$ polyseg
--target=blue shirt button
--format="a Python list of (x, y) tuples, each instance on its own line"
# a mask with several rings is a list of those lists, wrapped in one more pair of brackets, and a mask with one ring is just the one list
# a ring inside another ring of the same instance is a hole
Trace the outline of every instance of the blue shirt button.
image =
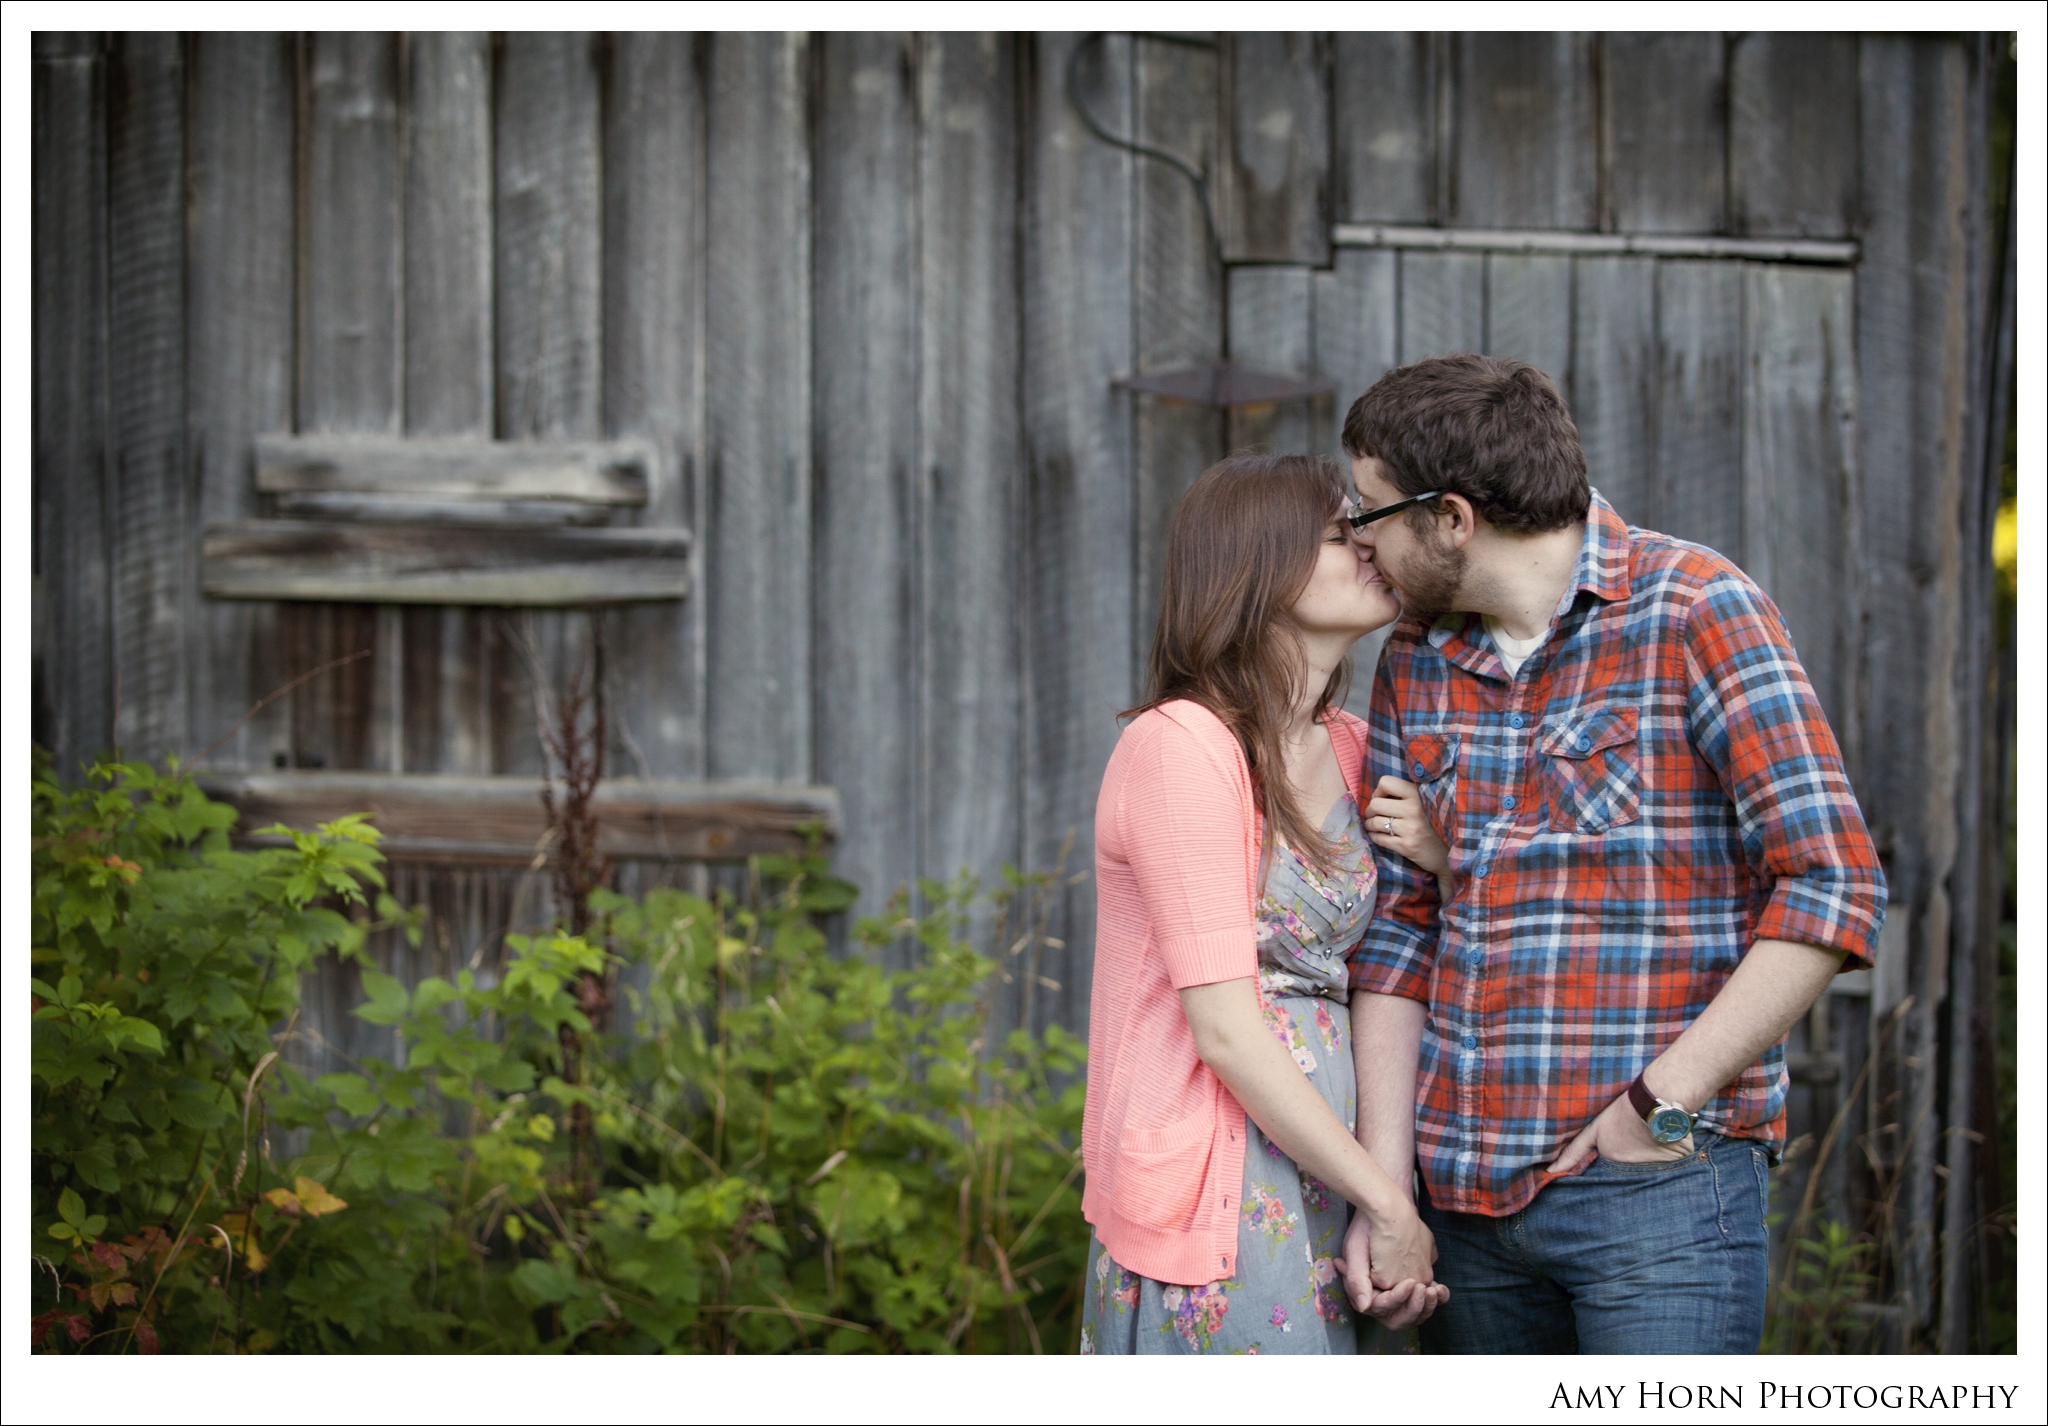
[(1481, 863), (1474, 870), (1475, 877), (1485, 877), (1488, 873), (1490, 869), (1489, 864)]
[(1581, 736), (1578, 740), (1577, 745), (1579, 750), (1583, 751), (1590, 750), (1591, 746), (1591, 740), (1589, 736)]
[(1418, 777), (1422, 776), (1425, 772), (1425, 765), (1419, 762), (1414, 764), (1414, 771)]
[(1466, 1049), (1473, 1049), (1477, 1047), (1478, 1042), (1475, 1036), (1468, 1036), (1464, 1037), (1463, 1044)]
[(1514, 713), (1510, 715), (1508, 720), (1511, 727), (1518, 729), (1522, 728), (1526, 725), (1526, 720), (1525, 716), (1519, 713)]
[(1503, 807), (1508, 810), (1513, 810), (1517, 805), (1517, 798), (1512, 795), (1508, 795), (1503, 798)]

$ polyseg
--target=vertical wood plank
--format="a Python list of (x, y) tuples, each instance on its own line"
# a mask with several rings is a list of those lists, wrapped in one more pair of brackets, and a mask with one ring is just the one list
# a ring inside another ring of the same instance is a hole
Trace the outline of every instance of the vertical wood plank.
[[(697, 454), (702, 432), (704, 269), (704, 116), (695, 41), (686, 34), (622, 34), (612, 39), (606, 95), (604, 175), (605, 428), (607, 436), (640, 438), (653, 449), (648, 502), (638, 517), (645, 525), (705, 528)], [(699, 778), (704, 775), (704, 599), (621, 607), (607, 614), (610, 646), (630, 655), (614, 661), (619, 772), (664, 778)]]
[[(1879, 1166), (1893, 1179), (1903, 1226), (1899, 1276), (1906, 1326), (1915, 1330), (1932, 1320), (1935, 1198), (1941, 1127), (1938, 1111), (1939, 1027), (1955, 918), (1948, 887), (1959, 853), (1957, 796), (1962, 718), (1959, 710), (1961, 521), (1966, 472), (1968, 386), (1961, 378), (1972, 346), (1969, 213), (1968, 79), (1962, 47), (1950, 40), (1869, 37), (1860, 41), (1860, 164), (1863, 217), (1855, 322), (1862, 405), (1860, 532), (1864, 542), (1864, 685), (1869, 691), (1859, 766), (1859, 793), (1887, 862), (1890, 891), (1887, 931), (1899, 926), (1913, 1006), (1893, 1035), (1897, 1058), (1874, 1072), (1872, 1102), (1886, 1112), (1873, 1122)], [(1857, 1174), (1859, 1190), (1872, 1194), (1875, 1175)]]
[(1858, 38), (1852, 34), (1751, 32), (1734, 38), (1728, 66), (1728, 202), (1730, 231), (1748, 235), (1832, 238), (1854, 233), (1858, 198)]
[(1403, 365), (1425, 357), (1480, 350), (1485, 340), (1485, 255), (1476, 253), (1401, 252), (1398, 256), (1399, 286), (1399, 356)]
[[(600, 78), (594, 37), (586, 34), (512, 32), (500, 40), (494, 89), (496, 418), (501, 438), (596, 438), (602, 427), (601, 172)], [(500, 636), (510, 657), (495, 662), (492, 767), (503, 772), (537, 772), (542, 762), (533, 720), (537, 678), (550, 685), (540, 696), (543, 708), (586, 667), (589, 621), (579, 614), (544, 612), (499, 615)]]
[[(1109, 384), (1136, 363), (1130, 312), (1136, 237), (1133, 157), (1093, 139), (1067, 102), (1065, 76), (1078, 35), (1040, 33), (1027, 42), (1024, 247), (1025, 415), (1029, 462), (1026, 591), (1028, 603), (1028, 760), (1024, 784), (1026, 865), (1049, 868), (1071, 836), (1066, 872), (1085, 873), (1093, 868), (1093, 809), (1103, 770), (1120, 731), (1114, 713), (1133, 702), (1134, 523), (1129, 402)], [(1056, 992), (1016, 973), (1012, 1017), (1038, 1027), (1052, 1018), (1085, 1037), (1096, 890), (1088, 880), (1057, 887), (1051, 931), (1067, 948), (1045, 960), (1041, 972), (1061, 985)], [(1079, 97), (1111, 132), (1129, 133), (1135, 123), (1129, 38), (1113, 36), (1090, 43), (1077, 77)]]
[(1392, 250), (1342, 249), (1336, 253), (1331, 269), (1314, 274), (1313, 309), (1314, 374), (1335, 384), (1332, 419), (1316, 448), (1341, 456), (1341, 427), (1351, 404), (1399, 360), (1399, 259)]
[[(1189, 179), (1162, 162), (1140, 162), (1135, 173), (1138, 271), (1131, 301), (1135, 316), (1138, 370), (1149, 371), (1221, 359), (1224, 347), (1222, 275), (1207, 243), (1201, 205)], [(1137, 486), (1137, 604), (1130, 657), (1140, 683), (1157, 620), (1165, 539), (1171, 516), (1188, 484), (1222, 454), (1225, 422), (1221, 411), (1138, 396), (1136, 404), (1135, 467)], [(1139, 142), (1176, 151), (1202, 171), (1215, 171), (1218, 61), (1214, 51), (1141, 38), (1133, 53)]]
[[(297, 430), (394, 433), (401, 423), (403, 380), (401, 337), (402, 243), (398, 38), (390, 33), (319, 32), (303, 40), (300, 94), (301, 214), (298, 248)], [(309, 768), (394, 767), (402, 764), (400, 697), (402, 682), (402, 615), (395, 609), (293, 603), (280, 612), (290, 677), (367, 646), (373, 657), (320, 676), (289, 695), (293, 727), (293, 764)]]
[[(1314, 367), (1314, 270), (1305, 266), (1237, 266), (1228, 273), (1230, 359), (1240, 366), (1306, 378)], [(1229, 413), (1226, 445), (1233, 450), (1257, 447), (1278, 453), (1314, 450), (1329, 427), (1327, 399), (1321, 399), (1239, 408)]]
[(1307, 32), (1248, 32), (1218, 36), (1221, 60), (1217, 216), (1228, 261), (1327, 264), (1330, 248), (1329, 172), (1331, 152), (1331, 48), (1328, 36)]
[(1465, 33), (1453, 37), (1453, 154), (1448, 221), (1457, 226), (1592, 230), (1598, 217), (1595, 110), (1597, 101), (1592, 38), (1583, 33)]
[(305, 225), (300, 238), (301, 338), (298, 351), (297, 424), (301, 431), (397, 432), (401, 415), (400, 289), (400, 141), (398, 115), (398, 48), (395, 34), (318, 32), (307, 37), (303, 101)]
[(493, 401), (491, 39), (487, 34), (422, 32), (407, 36), (407, 105), (404, 217), (404, 427), (410, 435), (492, 435)]
[(106, 436), (108, 365), (106, 75), (97, 37), (85, 37), (59, 54), (49, 42), (32, 62), (32, 277), (35, 309), (33, 378), (36, 621), (36, 740), (53, 753), (59, 777), (75, 781), (85, 764), (111, 748), (114, 665)]
[(1657, 265), (1658, 420), (1654, 483), (1647, 520), (1662, 532), (1706, 546), (1740, 564), (1744, 547), (1742, 488), (1743, 272), (1739, 263), (1671, 260)]
[(600, 183), (599, 74), (591, 35), (514, 32), (502, 39), (495, 99), (495, 236), (498, 434), (507, 439), (594, 437), (601, 423)]
[(925, 37), (919, 71), (920, 438), (918, 467), (923, 483), (919, 603), (921, 699), (921, 868), (943, 878), (967, 867), (992, 888), (1005, 865), (1021, 865), (1024, 706), (1022, 620), (1025, 466), (1019, 395), (1022, 353), (1018, 261), (1019, 39), (1013, 36), (936, 34)]
[(1633, 233), (1711, 233), (1723, 230), (1726, 210), (1727, 126), (1726, 40), (1720, 33), (1609, 33), (1600, 37), (1601, 145), (1601, 225), (1603, 230)]
[(1780, 606), (1797, 650), (1832, 725), (1849, 727), (1845, 666), (1853, 624), (1850, 506), (1856, 395), (1851, 347), (1853, 279), (1844, 271), (1779, 264), (1745, 264), (1744, 320), (1746, 344), (1743, 417), (1744, 565)]
[(1575, 259), (1572, 382), (1572, 408), (1587, 459), (1589, 479), (1627, 522), (1641, 524), (1648, 521), (1647, 506), (1657, 445), (1655, 263), (1653, 259), (1596, 257)]
[(810, 174), (804, 82), (809, 56), (804, 38), (768, 35), (718, 35), (711, 40), (707, 173), (706, 418), (707, 527), (701, 544), (708, 630), (707, 771), (713, 778), (807, 779), (811, 774), (810, 589), (811, 470), (810, 361), (811, 258)]
[(189, 634), (197, 615), (197, 585), (190, 566), (184, 433), (185, 249), (185, 74), (183, 41), (177, 34), (137, 33), (116, 37), (109, 58), (109, 428), (113, 444), (114, 652), (119, 700), (114, 723), (126, 756), (159, 760), (171, 752), (197, 753), (188, 745)]
[[(420, 32), (406, 36), (406, 137), (403, 254), (404, 424), (408, 435), (489, 437), (494, 431), (491, 39), (485, 32)], [(477, 609), (419, 607), (404, 611), (404, 765), (415, 770), (480, 774), (489, 771), (488, 628), (496, 616)]]
[(368, 650), (370, 655), (322, 672), (278, 701), (288, 716), (289, 744), (287, 765), (306, 769), (342, 769), (384, 766), (372, 721), (379, 694), (389, 692), (387, 659), (380, 657), (379, 635), (390, 628), (389, 614), (372, 605), (286, 602), (277, 607), (274, 648), (266, 638), (254, 657), (271, 656), (279, 661), (276, 687), (331, 662)]
[(814, 289), (814, 743), (818, 777), (840, 790), (845, 827), (834, 863), (861, 889), (854, 914), (873, 914), (917, 875), (917, 676), (914, 598), (919, 583), (915, 475), (918, 459), (917, 137), (915, 84), (907, 35), (869, 33), (823, 36), (819, 41), (813, 225)]
[(1332, 93), (1333, 213), (1337, 221), (1427, 224), (1436, 218), (1436, 69), (1430, 37), (1419, 32), (1341, 32), (1334, 37)]
[(1915, 828), (1940, 806), (1929, 780), (1940, 750), (1930, 746), (1929, 697), (1947, 682), (1934, 666), (1950, 657), (1936, 633), (1940, 599), (1928, 583), (1950, 557), (1943, 522), (1927, 513), (1952, 508), (1961, 491), (1964, 387), (1945, 376), (1967, 352), (1966, 187), (1960, 55), (1945, 43), (1890, 38), (1865, 41), (1861, 54), (1861, 184), (1866, 212), (1857, 287), (1857, 361), (1864, 420), (1860, 428), (1861, 532), (1866, 559), (1865, 608), (1889, 612), (1864, 630), (1869, 702), (1860, 796), (1882, 847), (1892, 854), (1893, 914), (1914, 916), (1926, 891), (1927, 848)]
[(1486, 332), (1484, 350), (1491, 355), (1529, 362), (1549, 376), (1569, 406), (1572, 400), (1573, 269), (1571, 258), (1545, 255), (1489, 254), (1486, 259)]
[[(1398, 361), (1398, 257), (1387, 250), (1339, 249), (1331, 270), (1314, 274), (1314, 334), (1316, 374), (1336, 384), (1331, 415), (1321, 447), (1349, 465), (1341, 446), (1342, 423), (1352, 403)], [(1352, 679), (1344, 707), (1363, 717), (1368, 712), (1374, 671), (1388, 630), (1383, 629), (1360, 641), (1352, 653)]]
[[(195, 545), (205, 523), (253, 517), (257, 513), (250, 451), (254, 434), (292, 429), (295, 336), (294, 271), (296, 233), (294, 51), (291, 39), (272, 34), (205, 33), (191, 40), (188, 130), (190, 177), (186, 240), (188, 457), (193, 464), (198, 519), (186, 536)], [(235, 601), (204, 602), (191, 667), (192, 750), (195, 755), (234, 728), (254, 702), (286, 682), (276, 606)], [(287, 700), (278, 700), (249, 721), (212, 759), (215, 766), (266, 766), (292, 755)]]

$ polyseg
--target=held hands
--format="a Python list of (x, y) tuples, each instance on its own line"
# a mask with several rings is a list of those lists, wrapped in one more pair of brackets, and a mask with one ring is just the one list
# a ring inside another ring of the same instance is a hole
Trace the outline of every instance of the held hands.
[(1390, 1330), (1401, 1331), (1425, 1321), (1450, 1296), (1450, 1288), (1432, 1281), (1436, 1252), (1431, 1233), (1412, 1212), (1403, 1223), (1386, 1225), (1375, 1234), (1364, 1212), (1355, 1212), (1343, 1240), (1342, 1255), (1335, 1264), (1355, 1309), (1382, 1322)]
[(1413, 784), (1393, 776), (1381, 776), (1365, 812), (1366, 831), (1376, 845), (1403, 857), (1428, 872), (1441, 875), (1449, 873), (1449, 854), (1425, 813), (1417, 788)]
[(1692, 1134), (1673, 1144), (1659, 1144), (1651, 1135), (1648, 1125), (1631, 1104), (1627, 1093), (1623, 1093), (1585, 1126), (1549, 1167), (1549, 1173), (1558, 1174), (1568, 1171), (1591, 1153), (1622, 1163), (1644, 1163), (1670, 1161), (1684, 1158), (1696, 1151)]

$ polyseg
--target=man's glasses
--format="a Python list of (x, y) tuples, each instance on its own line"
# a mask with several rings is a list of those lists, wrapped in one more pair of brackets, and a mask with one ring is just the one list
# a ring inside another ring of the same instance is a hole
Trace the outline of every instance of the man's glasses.
[[(1446, 492), (1440, 490), (1431, 490), (1370, 511), (1362, 511), (1348, 507), (1344, 515), (1354, 532), (1362, 530), (1369, 524), (1407, 509), (1422, 502), (1437, 498)], [(1354, 507), (1355, 502), (1347, 502)]]

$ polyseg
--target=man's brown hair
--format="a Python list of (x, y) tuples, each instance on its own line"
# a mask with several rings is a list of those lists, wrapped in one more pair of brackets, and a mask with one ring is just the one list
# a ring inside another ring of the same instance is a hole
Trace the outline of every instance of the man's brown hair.
[(1348, 455), (1379, 460), (1386, 480), (1405, 496), (1435, 489), (1465, 496), (1483, 519), (1504, 532), (1523, 534), (1559, 529), (1585, 518), (1590, 501), (1586, 462), (1575, 424), (1553, 383), (1540, 370), (1524, 362), (1470, 353), (1421, 360), (1388, 372), (1351, 405), (1344, 424), (1341, 441)]

